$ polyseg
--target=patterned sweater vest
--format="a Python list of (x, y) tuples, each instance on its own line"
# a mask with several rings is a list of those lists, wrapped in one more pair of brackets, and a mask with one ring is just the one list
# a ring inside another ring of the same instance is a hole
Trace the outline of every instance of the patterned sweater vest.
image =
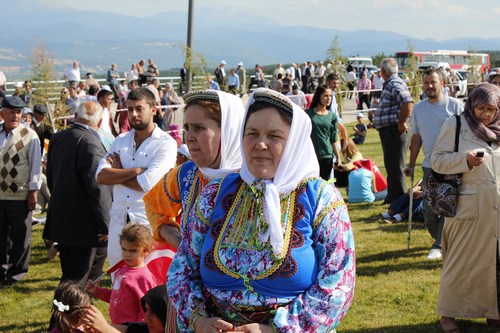
[(0, 200), (26, 200), (29, 188), (28, 184), (30, 176), (29, 159), (29, 146), (36, 133), (21, 125), (13, 130), (13, 135), (9, 141), (5, 144), (4, 148), (0, 148)]

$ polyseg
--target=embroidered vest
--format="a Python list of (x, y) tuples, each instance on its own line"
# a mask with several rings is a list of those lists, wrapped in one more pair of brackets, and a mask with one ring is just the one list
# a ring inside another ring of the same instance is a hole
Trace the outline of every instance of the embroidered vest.
[(28, 192), (28, 184), (30, 175), (29, 160), (28, 156), (29, 152), (29, 144), (37, 133), (21, 125), (14, 129), (11, 139), (6, 142), (4, 148), (0, 148), (0, 200), (26, 200)]
[(255, 219), (259, 209), (256, 206), (257, 200), (253, 198), (248, 186), (241, 179), (238, 174), (230, 174), (221, 181), (219, 193), (214, 203), (214, 209), (210, 222), (210, 230), (205, 239), (202, 251), (200, 271), (204, 286), (210, 288), (228, 290), (249, 290), (271, 297), (295, 297), (305, 291), (314, 283), (318, 270), (318, 262), (312, 245), (313, 223), (318, 193), (325, 182), (318, 180), (310, 180), (302, 183), (290, 195), (280, 198), (282, 209), (282, 221), (286, 255), (281, 259), (274, 258), (269, 243), (259, 241), (258, 231), (264, 226), (259, 226)]

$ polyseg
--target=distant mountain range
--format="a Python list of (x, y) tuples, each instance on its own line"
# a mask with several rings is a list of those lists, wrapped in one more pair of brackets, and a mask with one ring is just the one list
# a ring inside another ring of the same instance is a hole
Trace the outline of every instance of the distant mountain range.
[[(52, 53), (56, 70), (62, 73), (76, 60), (80, 61), (82, 74), (88, 71), (103, 75), (112, 62), (117, 63), (120, 72), (126, 71), (140, 59), (153, 58), (160, 69), (181, 68), (183, 61), (181, 45), (185, 43), (187, 32), (187, 12), (166, 12), (140, 19), (128, 16), (92, 11), (50, 11), (35, 5), (33, 8), (4, 8), (0, 14), (0, 19), (3, 27), (9, 27), (0, 37), (0, 66), (9, 80), (20, 80), (29, 77), (31, 50), (39, 40)], [(394, 32), (369, 30), (349, 31), (334, 29), (324, 29), (302, 26), (281, 26), (254, 16), (237, 14), (228, 8), (195, 12), (194, 38), (193, 45), (195, 52), (203, 54), (210, 65), (215, 67), (223, 58), (231, 68), (241, 61), (249, 68), (257, 64), (269, 64), (299, 62), (324, 59), (327, 51), (336, 35), (344, 56), (356, 55), (367, 56), (381, 53), (390, 54), (407, 49), (409, 39), (417, 50), (455, 49), (460, 50), (477, 49), (500, 50), (500, 39), (460, 38), (443, 41), (428, 39), (417, 39)]]

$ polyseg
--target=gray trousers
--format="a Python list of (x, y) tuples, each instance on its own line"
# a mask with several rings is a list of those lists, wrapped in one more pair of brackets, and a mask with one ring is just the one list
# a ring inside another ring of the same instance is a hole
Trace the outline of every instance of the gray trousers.
[(396, 123), (388, 126), (378, 129), (382, 146), (384, 158), (384, 163), (387, 175), (388, 193), (384, 203), (391, 203), (397, 199), (406, 192), (406, 179), (404, 174), (404, 170), (406, 163), (407, 139), (407, 133), (400, 134)]

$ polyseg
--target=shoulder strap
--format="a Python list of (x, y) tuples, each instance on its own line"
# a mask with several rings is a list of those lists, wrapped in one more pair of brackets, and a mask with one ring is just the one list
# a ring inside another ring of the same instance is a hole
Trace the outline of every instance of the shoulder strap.
[(461, 126), (461, 116), (459, 115), (455, 115), (456, 121), (457, 122), (456, 125), (455, 142), (455, 152), (458, 152), (459, 141), (459, 137)]

